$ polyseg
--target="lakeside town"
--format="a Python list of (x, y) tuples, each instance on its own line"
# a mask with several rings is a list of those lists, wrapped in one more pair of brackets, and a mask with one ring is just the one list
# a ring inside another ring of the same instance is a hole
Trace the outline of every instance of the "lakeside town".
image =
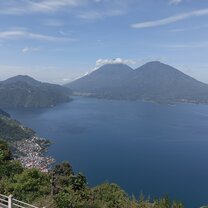
[(48, 172), (52, 164), (55, 163), (55, 159), (49, 156), (47, 156), (44, 154), (47, 150), (48, 144), (49, 146), (49, 142), (47, 139), (38, 137), (36, 136), (31, 137), (33, 138), (22, 140), (15, 142), (14, 146), (19, 153), (19, 155), (16, 159), (20, 161), (24, 168), (36, 168), (40, 170), (42, 172)]

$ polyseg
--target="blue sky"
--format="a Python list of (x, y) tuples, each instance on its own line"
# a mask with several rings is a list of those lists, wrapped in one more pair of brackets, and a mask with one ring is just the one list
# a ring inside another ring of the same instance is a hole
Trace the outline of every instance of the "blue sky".
[(106, 63), (125, 63), (135, 68), (149, 61), (158, 60), (174, 66), (186, 73), (208, 84), (208, 0), (0, 0), (0, 80), (19, 74), (28, 74), (40, 80), (56, 83), (62, 83), (67, 82), (81, 76)]

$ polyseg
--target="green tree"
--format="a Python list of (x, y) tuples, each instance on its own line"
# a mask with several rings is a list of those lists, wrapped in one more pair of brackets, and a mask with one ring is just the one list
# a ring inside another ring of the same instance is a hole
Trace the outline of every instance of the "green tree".
[(69, 181), (70, 177), (70, 176), (74, 174), (71, 165), (67, 162), (63, 162), (63, 163), (56, 165), (50, 173), (51, 177), (51, 195), (57, 194), (58, 192), (63, 190), (64, 188), (69, 186), (70, 179)]
[(74, 174), (73, 171), (72, 167), (68, 162), (64, 162), (60, 164), (57, 164), (52, 171), (52, 174), (55, 176), (69, 176)]
[(180, 202), (178, 202), (174, 201), (172, 207), (173, 208), (184, 208), (183, 204)]
[(21, 172), (22, 170), (22, 168), (19, 162), (11, 160), (12, 159), (12, 155), (7, 143), (4, 141), (0, 140), (0, 179), (4, 178), (5, 177), (11, 177), (11, 176)]
[(132, 207), (128, 205), (131, 204), (128, 196), (119, 186), (115, 184), (110, 184), (106, 183), (93, 188), (93, 193), (94, 201), (97, 201), (97, 204), (103, 204), (104, 207), (114, 208), (127, 207)]
[(3, 178), (12, 178), (14, 175), (19, 174), (23, 172), (23, 168), (19, 161), (15, 160), (11, 161), (8, 161), (0, 163), (0, 179)]
[(87, 180), (85, 176), (81, 173), (76, 174), (78, 175), (71, 175), (70, 178), (70, 182), (69, 182), (72, 187), (72, 188), (74, 191), (78, 191), (83, 189), (85, 188), (87, 184)]
[(84, 201), (81, 196), (77, 193), (76, 193), (72, 190), (69, 189), (65, 192), (61, 192), (55, 197), (57, 204), (59, 208), (75, 208), (82, 207), (84, 203)]
[(182, 203), (174, 201), (171, 205), (171, 202), (168, 196), (165, 196), (167, 197), (157, 200), (155, 200), (153, 204), (155, 205), (152, 207), (157, 208), (182, 208), (184, 207)]
[(13, 194), (17, 199), (22, 200), (29, 202), (33, 202), (36, 199), (45, 195), (49, 195), (50, 191), (50, 179), (48, 175), (43, 173), (42, 173), (36, 169), (26, 169), (20, 174), (18, 174), (13, 177), (13, 179), (8, 179), (4, 181), (5, 192), (8, 194)]
[(141, 191), (138, 202), (138, 208), (149, 208), (150, 204), (149, 199), (146, 200), (144, 195)]
[(12, 155), (7, 143), (5, 141), (1, 140), (0, 141), (0, 163), (3, 161), (7, 160), (11, 160), (12, 156)]

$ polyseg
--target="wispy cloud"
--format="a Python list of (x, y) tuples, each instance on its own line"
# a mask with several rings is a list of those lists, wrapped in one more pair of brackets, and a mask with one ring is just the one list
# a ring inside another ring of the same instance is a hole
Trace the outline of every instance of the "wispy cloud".
[(76, 77), (75, 76), (73, 80), (75, 80), (87, 75), (96, 70), (102, 66), (108, 64), (119, 64), (134, 65), (138, 63), (134, 60), (130, 59), (114, 58), (116, 59), (98, 59), (95, 64), (95, 67), (87, 72), (84, 73)]
[[(53, 14), (60, 11), (69, 14), (67, 15), (72, 15), (81, 19), (90, 20), (101, 19), (105, 17), (117, 16), (121, 15), (125, 13), (127, 8), (130, 2), (126, 0), (119, 1), (121, 0), (35, 0), (17, 0), (19, 1), (11, 0), (6, 1), (0, 1), (0, 14), (5, 15), (25, 15), (37, 13), (41, 13), (46, 14), (51, 13)], [(63, 23), (56, 19), (47, 19), (43, 21), (44, 25), (58, 27), (63, 26)]]
[(182, 0), (170, 0), (169, 3), (170, 5), (175, 4), (176, 5), (182, 2)]
[(81, 6), (87, 2), (87, 0), (41, 0), (34, 1), (32, 0), (18, 0), (20, 1), (12, 0), (8, 0), (6, 1), (1, 1), (0, 3), (1, 9), (0, 13), (3, 14), (14, 15), (18, 15), (34, 13), (44, 13), (49, 12), (47, 13), (55, 12), (61, 9), (65, 9), (65, 8)]
[(208, 8), (205, 9), (197, 10), (191, 12), (183, 13), (177, 15), (171, 16), (167, 18), (162, 19), (153, 21), (142, 22), (133, 24), (130, 26), (133, 28), (139, 29), (146, 28), (156, 27), (170, 24), (187, 19), (194, 17), (204, 16), (208, 15)]
[(59, 10), (60, 8), (67, 7), (73, 7), (78, 6), (84, 3), (86, 1), (82, 0), (58, 0), (60, 1), (54, 0), (42, 0), (38, 2), (31, 1), (30, 0), (28, 5), (29, 7), (32, 11), (42, 12), (43, 10), (43, 12), (47, 11), (52, 12)]
[(0, 32), (0, 40), (7, 39), (31, 39), (43, 41), (59, 42), (68, 41), (75, 41), (75, 39), (63, 37), (58, 37), (45, 35), (37, 33), (33, 33), (23, 30), (7, 30), (9, 31), (4, 31)]
[(114, 9), (116, 10), (111, 9), (113, 10), (99, 11), (93, 11), (81, 12), (81, 13), (77, 15), (77, 17), (82, 19), (89, 20), (101, 19), (105, 17), (119, 16), (126, 13), (125, 12), (125, 11), (121, 9)]
[(21, 52), (24, 53), (32, 52), (36, 52), (40, 50), (39, 48), (29, 47), (25, 47), (23, 48), (22, 48)]
[(106, 17), (110, 17), (123, 15), (127, 13), (129, 5), (131, 4), (131, 0), (109, 0), (92, 0), (95, 4), (96, 2), (96, 7), (93, 9), (88, 9), (77, 13), (79, 14), (75, 15), (79, 18), (87, 20), (91, 20), (102, 19)]

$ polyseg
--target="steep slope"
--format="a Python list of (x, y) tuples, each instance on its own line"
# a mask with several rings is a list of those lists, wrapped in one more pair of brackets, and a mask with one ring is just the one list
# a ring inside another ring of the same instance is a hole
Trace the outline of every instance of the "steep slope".
[(133, 69), (126, 65), (122, 64), (108, 64), (103, 66), (89, 74), (85, 76), (66, 85), (65, 86), (69, 87), (73, 90), (79, 92), (95, 94), (101, 93), (102, 94), (108, 94), (112, 89), (116, 87), (120, 88), (125, 81), (126, 77), (127, 77), (132, 73)]
[(23, 107), (37, 107), (35, 108), (42, 107), (50, 107), (58, 104), (59, 103), (66, 102), (70, 101), (70, 95), (72, 94), (71, 90), (63, 86), (46, 83), (42, 83), (31, 78), (27, 76), (16, 76), (18, 77), (11, 78), (7, 80), (0, 83), (0, 107), (6, 108)]
[(34, 133), (31, 129), (24, 127), (18, 122), (17, 121), (7, 117), (0, 115), (0, 139), (2, 139), (10, 142), (19, 140), (31, 138), (30, 137), (35, 134)]
[[(142, 100), (171, 103), (178, 102), (206, 103), (208, 103), (208, 85), (198, 81), (193, 78), (170, 66), (156, 61), (154, 62), (150, 62), (134, 70), (130, 68), (124, 72), (123, 68), (119, 65), (115, 64), (109, 65), (104, 66), (88, 75), (67, 85), (73, 89), (78, 92), (90, 93), (92, 96), (100, 98), (117, 99)], [(128, 66), (123, 65), (127, 68)]]
[(208, 102), (208, 85), (198, 81), (193, 78), (170, 66), (159, 62), (150, 62), (140, 67), (134, 71), (134, 76), (127, 80), (125, 87), (128, 89), (128, 92), (132, 99), (138, 99), (151, 100), (161, 102)]

